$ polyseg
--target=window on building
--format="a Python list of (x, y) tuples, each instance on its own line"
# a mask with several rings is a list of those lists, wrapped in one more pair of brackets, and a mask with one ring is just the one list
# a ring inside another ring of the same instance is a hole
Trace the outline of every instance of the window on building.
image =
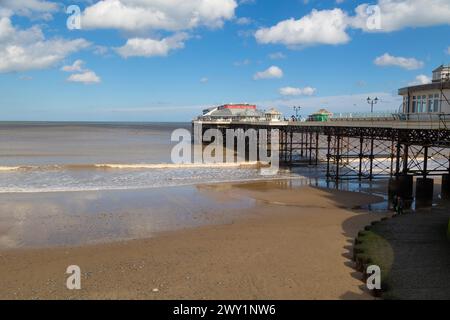
[(439, 70), (440, 71), (433, 72), (433, 81), (440, 81), (441, 79), (441, 71)]
[(411, 111), (412, 113), (416, 113), (417, 111), (417, 97), (415, 96), (413, 96), (412, 102), (412, 106)]
[(431, 113), (432, 111), (433, 113), (433, 109), (434, 95), (432, 94), (430, 95), (428, 95), (427, 110), (427, 112)]
[(440, 98), (439, 94), (435, 94), (434, 96), (433, 111), (434, 112), (439, 112), (440, 110), (439, 111)]
[(427, 112), (427, 97), (428, 96), (424, 95), (422, 97), (422, 112), (425, 113)]
[(420, 113), (422, 112), (422, 96), (418, 96), (417, 99), (417, 112)]

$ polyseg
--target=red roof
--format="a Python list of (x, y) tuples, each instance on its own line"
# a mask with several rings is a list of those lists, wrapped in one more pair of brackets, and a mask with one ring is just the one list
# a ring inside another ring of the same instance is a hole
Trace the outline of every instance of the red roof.
[(256, 109), (256, 105), (240, 104), (227, 104), (220, 107), (218, 108), (221, 109), (250, 109), (254, 110)]

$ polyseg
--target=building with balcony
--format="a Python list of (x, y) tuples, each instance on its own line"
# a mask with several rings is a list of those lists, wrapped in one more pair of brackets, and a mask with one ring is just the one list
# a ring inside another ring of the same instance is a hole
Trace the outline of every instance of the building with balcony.
[(424, 114), (427, 115), (450, 114), (450, 65), (446, 66), (442, 65), (433, 71), (432, 82), (428, 84), (416, 85), (399, 89), (399, 95), (403, 96), (402, 113), (409, 115), (420, 115)]
[(207, 109), (204, 110), (202, 115), (198, 117), (198, 121), (226, 122), (274, 122), (281, 121), (282, 117), (282, 114), (273, 108), (266, 112), (264, 111), (258, 110), (256, 105), (248, 104), (226, 104), (220, 106)]

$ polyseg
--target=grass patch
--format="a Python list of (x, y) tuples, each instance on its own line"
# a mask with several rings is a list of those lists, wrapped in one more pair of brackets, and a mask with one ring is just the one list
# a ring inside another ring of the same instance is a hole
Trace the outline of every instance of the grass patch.
[(359, 233), (357, 240), (357, 243), (354, 248), (356, 261), (359, 261), (366, 265), (376, 265), (380, 267), (381, 271), (381, 283), (384, 288), (388, 287), (389, 283), (389, 274), (393, 263), (394, 257), (393, 250), (388, 241), (386, 240), (375, 232), (366, 230)]

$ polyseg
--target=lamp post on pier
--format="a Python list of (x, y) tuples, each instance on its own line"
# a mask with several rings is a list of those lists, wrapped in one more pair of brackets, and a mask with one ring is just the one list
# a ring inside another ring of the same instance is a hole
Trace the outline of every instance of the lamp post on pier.
[(374, 105), (376, 105), (378, 102), (379, 100), (376, 96), (375, 99), (373, 99), (369, 97), (367, 98), (367, 102), (370, 106), (371, 104), (371, 113), (373, 113), (373, 109)]
[(299, 111), (300, 113), (301, 107), (299, 106), (295, 106), (292, 108), (294, 108), (296, 120), (298, 121), (299, 115)]

